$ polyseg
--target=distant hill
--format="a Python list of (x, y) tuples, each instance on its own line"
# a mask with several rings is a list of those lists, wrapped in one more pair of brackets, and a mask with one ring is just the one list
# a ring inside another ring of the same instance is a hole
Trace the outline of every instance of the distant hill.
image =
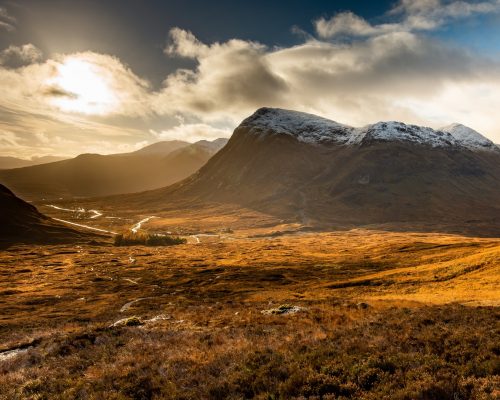
[(179, 181), (196, 172), (200, 168), (216, 153), (227, 143), (228, 139), (220, 138), (213, 141), (200, 140), (200, 141), (172, 152), (164, 158), (163, 163), (170, 168), (170, 175), (173, 181), (175, 182)]
[(457, 124), (440, 130), (393, 122), (381, 122), (360, 128), (354, 128), (309, 114), (279, 109), (263, 108), (242, 122), (236, 129), (226, 146), (207, 162), (198, 172), (182, 182), (163, 189), (118, 198), (132, 208), (135, 203), (157, 210), (178, 205), (196, 205), (196, 201), (217, 203), (238, 204), (283, 218), (297, 220), (305, 225), (322, 226), (357, 225), (393, 223), (457, 224), (464, 227), (468, 224), (484, 223), (500, 231), (500, 151), (496, 145), (475, 131)]
[(18, 168), (48, 163), (58, 161), (65, 159), (64, 157), (48, 156), (39, 157), (35, 157), (30, 160), (22, 159), (14, 157), (0, 156), (0, 169), (7, 169)]
[(183, 141), (174, 140), (170, 141), (162, 141), (151, 144), (131, 153), (126, 153), (133, 155), (154, 155), (165, 156), (171, 152), (190, 145), (190, 143)]
[(68, 227), (42, 214), (33, 206), (19, 198), (6, 187), (0, 184), (0, 208), (2, 211), (0, 214), (0, 246), (12, 243), (62, 243), (86, 240), (96, 237), (96, 235), (83, 233)]
[(185, 178), (193, 173), (202, 166), (226, 143), (227, 139), (218, 139), (212, 142), (202, 141), (192, 144), (186, 142), (176, 141), (159, 142), (132, 153), (106, 155), (90, 154), (82, 154), (72, 159), (41, 165), (0, 171), (0, 182), (10, 187), (21, 196), (29, 200), (52, 200), (60, 198), (87, 197), (136, 192), (153, 189), (169, 185)]

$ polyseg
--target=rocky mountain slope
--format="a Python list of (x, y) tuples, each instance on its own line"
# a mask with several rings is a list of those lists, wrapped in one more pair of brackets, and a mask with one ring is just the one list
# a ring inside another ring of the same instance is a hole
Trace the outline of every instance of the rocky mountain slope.
[(449, 128), (438, 130), (395, 122), (381, 122), (361, 128), (354, 128), (308, 114), (279, 109), (261, 108), (237, 127), (227, 145), (219, 152), (197, 173), (185, 180), (167, 188), (131, 196), (126, 200), (130, 204), (136, 202), (158, 208), (163, 205), (179, 203), (186, 204), (197, 201), (238, 204), (285, 218), (295, 219), (307, 225), (323, 225), (389, 223), (467, 224), (484, 222), (494, 227), (500, 227), (500, 149), (476, 132), (468, 133), (462, 128)]

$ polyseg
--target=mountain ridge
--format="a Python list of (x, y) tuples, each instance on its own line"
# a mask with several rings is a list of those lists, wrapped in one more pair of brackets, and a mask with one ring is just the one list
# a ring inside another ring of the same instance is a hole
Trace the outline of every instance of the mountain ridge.
[[(267, 125), (253, 123), (255, 115), (261, 113), (261, 109), (238, 125), (225, 147), (211, 158), (200, 170), (186, 179), (168, 187), (115, 199), (132, 207), (158, 211), (183, 207), (198, 208), (208, 204), (233, 204), (270, 214), (284, 220), (295, 221), (307, 226), (330, 228), (347, 224), (353, 226), (394, 223), (401, 224), (445, 225), (466, 226), (486, 224), (488, 232), (500, 232), (500, 151), (472, 150), (463, 146), (434, 146), (401, 140), (367, 140), (355, 145), (345, 145), (349, 138), (344, 135), (343, 126), (335, 123), (333, 131), (327, 130), (328, 136), (335, 136), (335, 141), (309, 143), (298, 138), (324, 138), (323, 130), (315, 131), (316, 124), (310, 124), (310, 117), (289, 126), (281, 120), (275, 131)], [(300, 127), (293, 136), (289, 131)]]
[(0, 170), (18, 168), (37, 165), (60, 161), (66, 159), (66, 157), (51, 156), (47, 156), (35, 157), (31, 159), (24, 159), (15, 157), (7, 156), (0, 156)]
[(406, 124), (398, 121), (383, 121), (357, 128), (353, 127), (311, 114), (295, 111), (276, 108), (263, 107), (247, 118), (239, 126), (248, 127), (251, 133), (262, 135), (269, 131), (275, 134), (286, 134), (296, 138), (304, 143), (326, 145), (362, 145), (368, 142), (377, 141), (400, 141), (437, 147), (447, 147), (460, 146), (472, 150), (498, 150), (497, 146), (491, 141), (472, 129), (460, 124), (453, 124), (447, 127), (437, 130), (427, 127)]
[[(159, 142), (132, 153), (121, 153), (108, 155), (92, 154), (82, 154), (72, 159), (35, 166), (0, 171), (0, 181), (10, 187), (25, 199), (38, 201), (43, 199), (54, 200), (62, 198), (102, 196), (124, 193), (138, 192), (162, 187), (172, 184), (189, 176), (202, 166), (226, 141), (213, 141), (210, 146), (203, 142), (190, 144), (186, 142), (177, 141), (167, 142)], [(171, 153), (177, 154), (176, 160), (168, 157)]]

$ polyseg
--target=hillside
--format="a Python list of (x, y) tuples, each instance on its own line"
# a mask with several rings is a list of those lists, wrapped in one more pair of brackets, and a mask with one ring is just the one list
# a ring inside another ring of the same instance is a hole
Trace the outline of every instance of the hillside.
[(0, 184), (0, 207), (2, 211), (0, 214), (0, 245), (22, 242), (23, 243), (65, 243), (92, 239), (95, 235), (86, 234), (72, 229), (42, 214), (33, 206), (20, 199), (6, 187)]
[(0, 170), (5, 169), (9, 169), (26, 167), (28, 166), (44, 164), (57, 161), (60, 161), (64, 159), (64, 157), (48, 156), (36, 157), (29, 160), (14, 157), (4, 156), (0, 156)]
[[(129, 193), (147, 190), (169, 185), (187, 177), (201, 167), (225, 143), (214, 141), (213, 147), (208, 147), (201, 143), (190, 144), (186, 142), (173, 141), (171, 142), (159, 142), (132, 153), (107, 155), (91, 154), (83, 154), (72, 159), (36, 166), (0, 171), (0, 181), (13, 189), (24, 198), (31, 200), (52, 200), (62, 198), (101, 196), (122, 193)], [(171, 159), (169, 154), (175, 154)]]
[(404, 223), (455, 224), (488, 224), (490, 230), (500, 227), (500, 150), (483, 136), (479, 144), (477, 135), (464, 137), (447, 132), (395, 122), (382, 122), (361, 128), (353, 128), (308, 114), (284, 110), (263, 108), (245, 120), (237, 127), (227, 145), (208, 162), (198, 173), (179, 183), (164, 189), (128, 196), (126, 201), (129, 208), (137, 204), (157, 209), (166, 208), (173, 204), (193, 205), (197, 202), (236, 204), (287, 219), (294, 219), (306, 225), (333, 227), (341, 224)]

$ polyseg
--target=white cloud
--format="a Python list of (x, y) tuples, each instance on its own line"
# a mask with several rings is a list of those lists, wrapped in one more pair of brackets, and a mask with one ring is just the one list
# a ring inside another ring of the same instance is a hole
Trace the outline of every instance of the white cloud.
[(267, 50), (262, 44), (253, 42), (233, 39), (223, 43), (203, 44), (190, 33), (176, 28), (171, 31), (171, 44), (166, 48), (166, 52), (173, 56), (189, 57), (195, 60), (198, 64), (195, 70), (181, 69), (170, 75), (164, 80), (164, 87), (155, 97), (153, 101), (153, 108), (158, 114), (175, 112), (195, 114), (206, 119), (216, 119), (221, 116), (227, 116), (231, 114), (241, 114), (241, 108), (242, 104), (246, 105), (245, 109), (264, 103), (270, 104), (284, 98), (287, 88), (286, 84), (282, 78), (273, 72), (265, 57)]
[(433, 30), (454, 19), (469, 17), (475, 14), (482, 14), (500, 12), (500, 0), (479, 2), (430, 0), (401, 0), (384, 16), (388, 19), (399, 18), (399, 21), (373, 25), (361, 17), (349, 12), (340, 12), (329, 19), (321, 18), (315, 21), (316, 31), (320, 38), (329, 39), (341, 36), (366, 37), (386, 34), (392, 32), (408, 32)]
[(183, 57), (192, 58), (197, 58), (209, 52), (210, 48), (206, 45), (199, 41), (191, 32), (175, 27), (170, 32), (171, 43), (164, 49), (164, 53), (168, 55), (178, 55)]
[(158, 140), (182, 140), (190, 142), (193, 142), (201, 140), (212, 140), (223, 137), (229, 137), (231, 134), (231, 130), (216, 128), (210, 125), (201, 123), (187, 124), (182, 123), (182, 124), (162, 131), (150, 130), (151, 135)]
[(49, 144), (51, 141), (47, 134), (43, 132), (36, 132), (35, 134), (34, 132), (34, 137), (42, 144)]
[(48, 97), (51, 104), (64, 111), (88, 114), (106, 115), (117, 114), (130, 116), (148, 114), (148, 108), (143, 99), (148, 97), (149, 83), (135, 75), (132, 71), (117, 58), (112, 56), (90, 52), (59, 56), (51, 64), (54, 70), (45, 82), (44, 94)]
[(20, 145), (19, 138), (12, 132), (7, 131), (3, 130), (0, 130), (0, 144), (4, 147), (12, 147), (16, 148)]
[[(397, 20), (375, 26), (348, 11), (323, 22), (321, 39), (306, 36), (302, 44), (286, 48), (269, 48), (257, 42), (234, 39), (225, 42), (203, 43), (190, 32), (177, 28), (171, 30), (169, 43), (165, 50), (166, 56), (189, 58), (196, 65), (191, 69), (180, 69), (168, 75), (159, 89), (155, 90), (117, 57), (89, 52), (53, 56), (42, 62), (34, 49), (31, 59), (35, 62), (16, 68), (0, 67), (0, 141), (3, 153), (19, 151), (25, 157), (47, 154), (73, 154), (86, 151), (108, 153), (132, 150), (152, 140), (177, 139), (191, 141), (229, 136), (232, 129), (244, 118), (262, 106), (290, 108), (318, 114), (344, 123), (358, 126), (382, 120), (396, 120), (438, 127), (454, 122), (464, 123), (481, 132), (496, 142), (500, 142), (500, 118), (496, 111), (500, 106), (500, 62), (434, 40), (419, 33), (454, 19), (498, 9), (499, 2), (473, 2), (425, 0), (411, 1), (402, 0), (385, 17)], [(348, 41), (329, 40), (344, 35), (357, 37)], [(19, 47), (10, 53), (23, 53), (23, 47)]]
[(395, 24), (386, 24), (375, 26), (372, 25), (363, 18), (351, 12), (342, 12), (335, 15), (329, 19), (321, 18), (315, 21), (315, 25), (316, 31), (321, 38), (330, 38), (342, 35), (357, 36), (371, 36), (397, 30)]
[[(202, 43), (191, 34), (177, 29), (168, 50), (169, 54), (193, 58), (199, 65), (193, 70), (183, 70), (169, 76), (162, 91), (153, 96), (154, 109), (159, 113), (177, 113), (209, 123), (216, 121), (230, 121), (233, 126), (260, 106), (275, 106), (313, 112), (348, 124), (361, 125), (380, 120), (394, 119), (420, 124), (433, 124), (437, 127), (450, 121), (451, 116), (460, 116), (459, 110), (470, 104), (470, 96), (458, 97), (455, 102), (449, 102), (441, 95), (451, 87), (466, 84), (472, 87), (500, 82), (500, 65), (496, 62), (475, 56), (461, 49), (453, 48), (409, 32), (391, 32), (344, 44), (338, 44), (326, 41), (310, 40), (301, 45), (280, 49), (268, 49), (258, 43), (233, 40), (209, 45)], [(433, 111), (428, 107), (419, 109), (409, 105), (418, 103), (432, 104)], [(491, 137), (500, 134), (499, 128), (485, 132)], [(496, 104), (496, 93), (490, 92), (490, 101)], [(487, 125), (475, 123), (474, 128), (478, 129)], [(484, 120), (485, 115), (477, 108), (478, 115)], [(181, 133), (174, 130), (169, 138)]]
[[(53, 116), (66, 117), (60, 112), (84, 115), (125, 115), (130, 116), (147, 115), (149, 111), (148, 101), (149, 91), (149, 85), (147, 81), (138, 77), (116, 57), (89, 52), (66, 55), (57, 55), (43, 63), (31, 64), (14, 69), (0, 68), (0, 84), (3, 90), (0, 100), (0, 106), (15, 111), (28, 111)], [(16, 50), (8, 48), (8, 53), (13, 54)], [(29, 48), (24, 53), (28, 53), (33, 49)]]

